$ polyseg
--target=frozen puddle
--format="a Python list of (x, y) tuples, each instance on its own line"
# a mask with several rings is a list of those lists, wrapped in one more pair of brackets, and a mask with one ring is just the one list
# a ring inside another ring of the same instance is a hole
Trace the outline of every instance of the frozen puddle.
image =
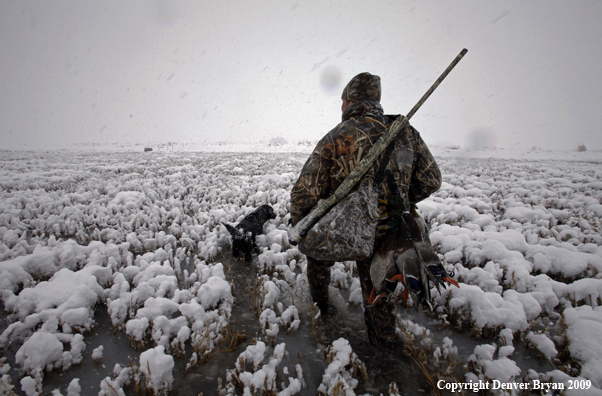
[[(3, 311), (0, 317), (1, 377), (0, 394), (106, 395), (146, 393), (180, 395), (240, 395), (245, 392), (311, 395), (346, 391), (346, 395), (432, 394), (436, 381), (496, 381), (515, 384), (537, 380), (567, 386), (576, 379), (589, 386), (588, 394), (600, 394), (602, 379), (602, 223), (602, 174), (597, 163), (560, 161), (438, 158), (445, 180), (441, 190), (418, 206), (431, 228), (430, 237), (444, 263), (461, 285), (434, 293), (434, 314), (399, 309), (398, 335), (405, 340), (407, 356), (398, 357), (370, 346), (365, 332), (358, 281), (352, 263), (336, 263), (332, 269), (331, 298), (337, 314), (315, 321), (305, 273), (306, 259), (287, 240), (289, 192), (307, 155), (303, 154), (253, 153), (0, 153), (0, 289)], [(221, 222), (235, 223), (262, 204), (271, 204), (278, 217), (265, 224), (251, 269), (229, 257), (229, 234)], [(565, 394), (582, 395), (583, 390), (566, 390)]]

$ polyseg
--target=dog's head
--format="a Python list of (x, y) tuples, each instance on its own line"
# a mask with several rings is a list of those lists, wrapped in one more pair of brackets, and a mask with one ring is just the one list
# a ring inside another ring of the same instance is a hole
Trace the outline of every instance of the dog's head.
[(263, 205), (258, 208), (258, 211), (262, 212), (261, 213), (263, 218), (267, 220), (274, 219), (276, 218), (276, 215), (273, 209), (270, 205)]

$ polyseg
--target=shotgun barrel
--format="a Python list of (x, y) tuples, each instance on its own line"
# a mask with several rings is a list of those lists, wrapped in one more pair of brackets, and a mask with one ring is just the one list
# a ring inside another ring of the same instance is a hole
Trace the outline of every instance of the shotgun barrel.
[(467, 52), (467, 49), (463, 49), (410, 111), (406, 116), (401, 116), (394, 120), (387, 130), (372, 147), (368, 153), (356, 166), (330, 197), (320, 200), (307, 216), (302, 219), (292, 228), (288, 230), (288, 235), (289, 241), (292, 245), (296, 245), (304, 238), (307, 233), (319, 220), (323, 216), (337, 203), (345, 197), (361, 179), (390, 143), (393, 142), (408, 123), (410, 119), (451, 71)]

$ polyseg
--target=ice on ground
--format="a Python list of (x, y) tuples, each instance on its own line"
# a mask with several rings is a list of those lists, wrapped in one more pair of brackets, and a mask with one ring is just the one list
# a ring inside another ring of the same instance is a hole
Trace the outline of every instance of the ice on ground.
[[(272, 205), (278, 217), (264, 224), (264, 235), (259, 235), (254, 263), (261, 277), (256, 281), (256, 330), (261, 342), (274, 342), (315, 319), (308, 306), (306, 259), (287, 240), (289, 192), (307, 156), (298, 154), (196, 153), (95, 153), (45, 152), (12, 153), (0, 152), (0, 293), (7, 314), (0, 338), (3, 347), (10, 343), (20, 360), (14, 365), (25, 375), (18, 380), (3, 372), (3, 383), (20, 384), (33, 393), (39, 392), (45, 368), (66, 369), (80, 362), (88, 331), (96, 326), (94, 312), (107, 308), (114, 331), (128, 334), (133, 345), (145, 352), (162, 346), (164, 356), (191, 356), (188, 367), (207, 363), (228, 335), (234, 285), (226, 267), (231, 238), (219, 221), (237, 222), (261, 203)], [(599, 363), (588, 340), (596, 339), (602, 276), (602, 173), (599, 169), (600, 153), (564, 153), (564, 160), (539, 151), (510, 160), (494, 159), (509, 152), (486, 152), (494, 158), (478, 158), (482, 152), (441, 151), (437, 159), (445, 179), (441, 189), (417, 206), (430, 226), (432, 243), (447, 268), (461, 285), (434, 292), (436, 316), (430, 319), (452, 325), (481, 338), (477, 342), (484, 346), (499, 340), (492, 357), (475, 350), (471, 374), (512, 379), (521, 354), (541, 355), (576, 378), (590, 379), (597, 388), (600, 384)], [(336, 263), (331, 270), (331, 293), (354, 304), (362, 305), (360, 281), (349, 263)], [(122, 367), (99, 385), (110, 395), (109, 383), (119, 391), (133, 374)], [(399, 327), (418, 340), (438, 338), (438, 331), (422, 338), (418, 334), (423, 324), (400, 317)], [(523, 372), (512, 380), (531, 378), (568, 380), (558, 374)], [(451, 336), (436, 349), (439, 360), (452, 351), (458, 340)], [(533, 352), (512, 346), (513, 337), (524, 339)], [(297, 392), (298, 373), (282, 391)], [(266, 350), (262, 364), (272, 355)], [(41, 350), (40, 339), (48, 341)]]

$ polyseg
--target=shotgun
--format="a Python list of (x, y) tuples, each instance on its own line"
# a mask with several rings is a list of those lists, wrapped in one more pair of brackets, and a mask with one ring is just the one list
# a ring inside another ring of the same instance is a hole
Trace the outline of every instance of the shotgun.
[(408, 123), (410, 119), (440, 84), (467, 52), (468, 51), (465, 47), (457, 56), (410, 111), (407, 115), (398, 117), (372, 147), (368, 153), (356, 166), (330, 197), (320, 200), (312, 210), (292, 228), (288, 230), (288, 235), (289, 241), (292, 245), (296, 245), (304, 238), (307, 233), (319, 220), (323, 216), (337, 203), (348, 195), (348, 194), (361, 179), (388, 145), (396, 139), (398, 135), (405, 127)]

